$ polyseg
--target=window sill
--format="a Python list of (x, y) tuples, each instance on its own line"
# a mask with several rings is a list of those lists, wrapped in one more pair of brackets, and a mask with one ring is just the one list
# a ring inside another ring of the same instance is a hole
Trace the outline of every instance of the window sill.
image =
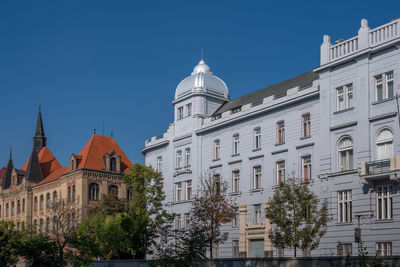
[(240, 155), (240, 153), (235, 153), (237, 154), (232, 154), (231, 157), (235, 157)]
[(237, 196), (241, 195), (241, 191), (237, 192), (231, 192), (230, 195), (233, 196)]
[(375, 218), (374, 223), (393, 223), (394, 221), (393, 217), (392, 219), (376, 219)]
[(252, 152), (261, 151), (261, 148), (256, 148), (252, 150)]
[(394, 98), (396, 97), (391, 97), (389, 98), (388, 98), (380, 100), (375, 101), (370, 104), (374, 105), (380, 104), (382, 103), (396, 99)]
[(338, 222), (334, 225), (339, 226), (353, 225), (353, 222)]
[(190, 168), (192, 166), (190, 165), (186, 165), (188, 166), (184, 166), (184, 168)]
[(311, 135), (306, 136), (300, 137), (300, 140), (302, 140), (306, 139), (311, 138)]
[(183, 168), (181, 167), (177, 167), (179, 168), (175, 168), (175, 170), (181, 170)]
[(186, 200), (174, 201), (173, 204), (182, 204), (191, 202), (194, 200), (190, 199), (192, 200)]
[(216, 158), (218, 159), (214, 159), (211, 161), (215, 162), (220, 160), (220, 158)]
[(261, 192), (265, 189), (261, 188), (258, 188), (256, 189), (252, 189), (248, 192), (253, 193)]
[(276, 143), (275, 146), (285, 145), (284, 144), (286, 143), (284, 142), (280, 143)]
[(334, 115), (343, 113), (349, 111), (354, 110), (354, 107), (349, 107), (351, 108), (348, 108), (341, 110), (333, 112)]

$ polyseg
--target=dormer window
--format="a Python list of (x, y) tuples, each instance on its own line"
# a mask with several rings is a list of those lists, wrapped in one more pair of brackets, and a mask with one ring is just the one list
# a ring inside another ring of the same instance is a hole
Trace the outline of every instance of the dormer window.
[(77, 169), (78, 169), (78, 167), (80, 163), (82, 157), (79, 155), (72, 154), (72, 156), (70, 158), (70, 167), (71, 171), (73, 171)]
[(121, 157), (114, 151), (112, 151), (104, 156), (106, 171), (117, 172), (121, 172)]

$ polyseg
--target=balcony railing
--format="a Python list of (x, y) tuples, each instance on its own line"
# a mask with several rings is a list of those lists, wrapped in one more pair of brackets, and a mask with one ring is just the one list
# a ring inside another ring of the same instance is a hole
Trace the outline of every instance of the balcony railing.
[(390, 159), (382, 159), (384, 160), (380, 160), (368, 162), (365, 163), (365, 175), (373, 175), (377, 174), (388, 173), (390, 170)]

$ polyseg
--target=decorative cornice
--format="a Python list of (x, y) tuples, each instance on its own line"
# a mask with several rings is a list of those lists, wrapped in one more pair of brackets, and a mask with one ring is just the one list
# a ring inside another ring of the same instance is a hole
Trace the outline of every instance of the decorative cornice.
[(258, 155), (257, 155), (249, 157), (249, 160), (251, 160), (264, 157), (264, 154), (260, 154)]
[(218, 164), (216, 165), (212, 165), (208, 168), (212, 169), (220, 167), (222, 167), (222, 164)]
[(169, 144), (169, 140), (164, 140), (166, 141), (163, 141), (159, 143), (153, 144), (142, 149), (141, 153), (144, 155), (147, 151), (151, 150), (158, 147), (167, 145)]
[(358, 122), (357, 121), (353, 121), (348, 123), (343, 124), (330, 127), (330, 131), (333, 131), (345, 128), (350, 127), (357, 125)]
[(228, 162), (228, 166), (229, 165), (242, 162), (242, 159), (238, 159), (240, 160), (236, 160)]
[(193, 172), (189, 169), (185, 169), (181, 171), (179, 170), (175, 171), (173, 175), (173, 177), (180, 176), (178, 175), (185, 174), (190, 174)]
[(309, 143), (296, 146), (296, 149), (299, 149), (311, 146), (314, 146), (314, 142)]
[(286, 152), (289, 150), (287, 149), (283, 149), (279, 150), (271, 152), (272, 156), (273, 155)]
[(390, 112), (392, 113), (381, 114), (383, 115), (374, 116), (369, 118), (369, 122), (372, 122), (385, 119), (393, 117), (397, 115), (397, 112)]
[(181, 135), (177, 137), (174, 138), (173, 141), (174, 142), (182, 140), (187, 138), (192, 137), (193, 133), (188, 133), (190, 134)]

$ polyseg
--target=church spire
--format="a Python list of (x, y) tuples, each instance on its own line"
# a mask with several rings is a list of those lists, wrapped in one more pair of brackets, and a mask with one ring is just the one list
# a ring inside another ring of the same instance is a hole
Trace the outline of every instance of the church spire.
[(46, 146), (46, 137), (45, 137), (43, 125), (41, 112), (41, 108), (39, 105), (39, 109), (37, 122), (35, 135), (33, 139), (34, 148), (38, 154), (41, 149), (42, 148)]
[(2, 188), (5, 189), (9, 188), (11, 184), (11, 174), (13, 169), (14, 169), (12, 157), (11, 146), (10, 149), (10, 153), (9, 160), (7, 166), (6, 173), (5, 171), (5, 176), (3, 177)]

